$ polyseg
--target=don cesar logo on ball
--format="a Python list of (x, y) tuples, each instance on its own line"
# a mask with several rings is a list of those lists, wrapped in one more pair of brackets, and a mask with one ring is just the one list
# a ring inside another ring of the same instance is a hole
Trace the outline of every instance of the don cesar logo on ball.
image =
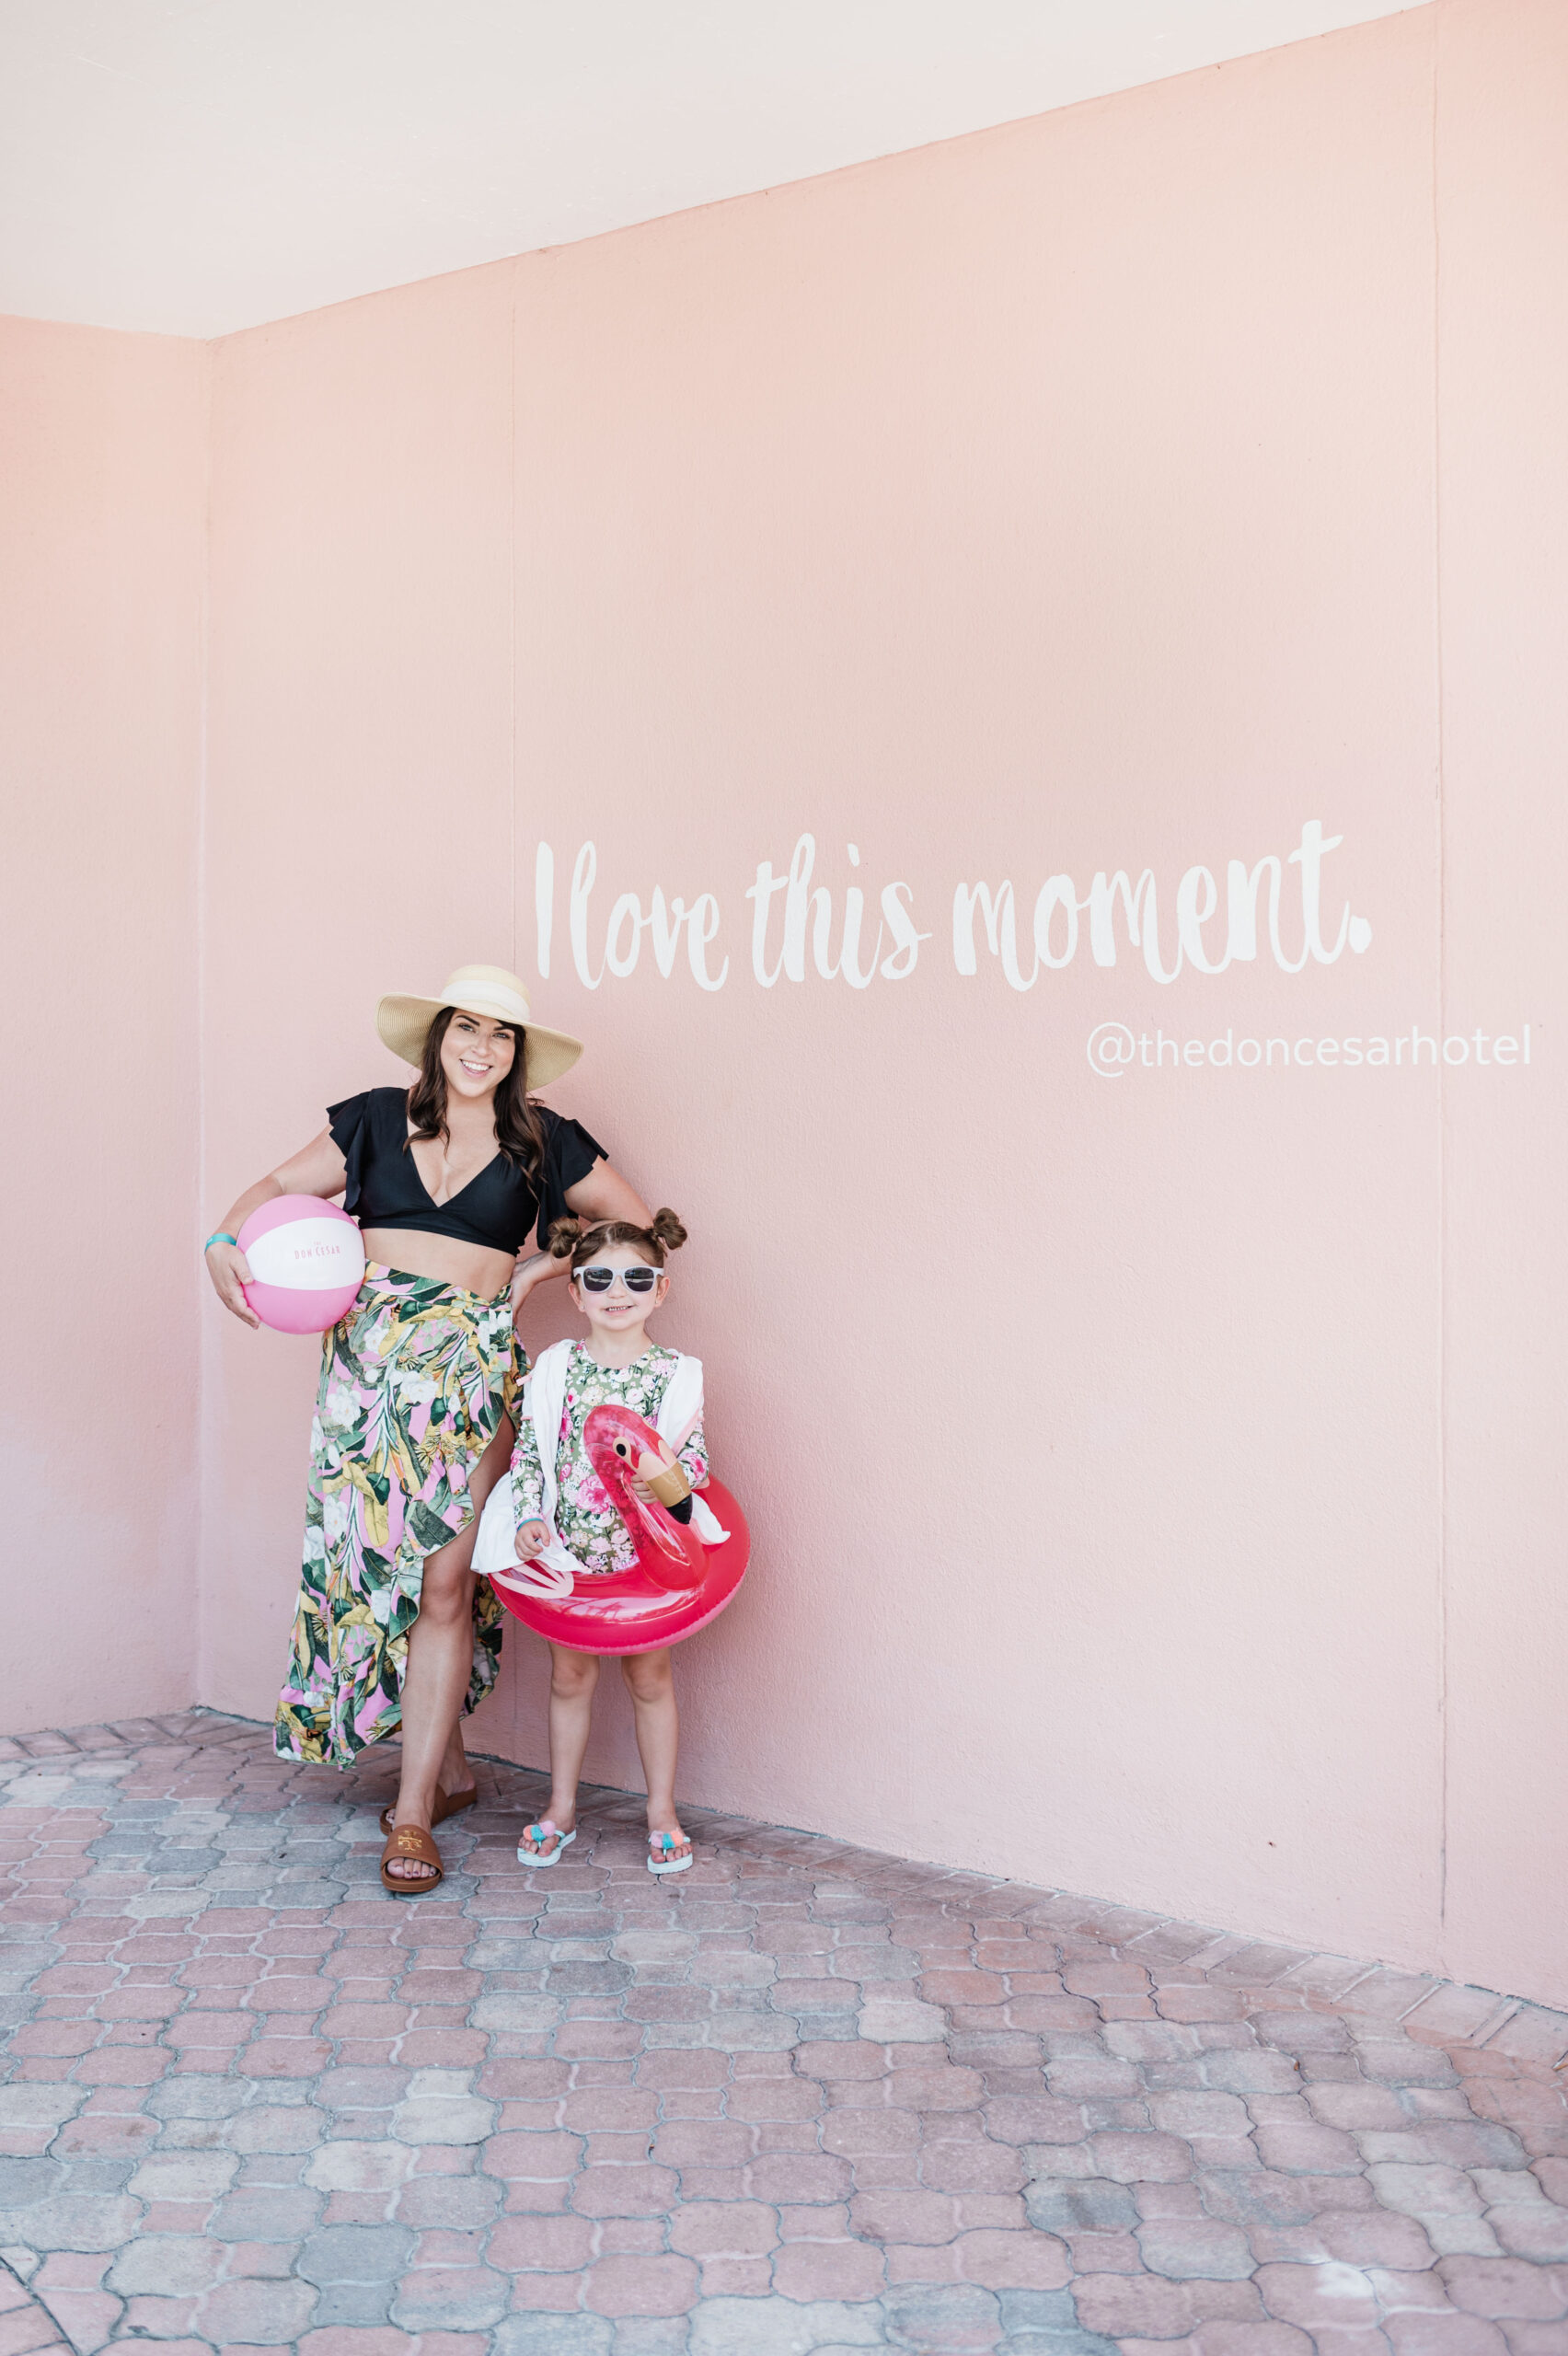
[(249, 1267), (251, 1281), (243, 1288), (247, 1302), (262, 1322), (281, 1332), (302, 1334), (324, 1331), (344, 1315), (359, 1293), (366, 1265), (359, 1224), (335, 1205), (314, 1195), (282, 1195), (260, 1206), (241, 1226), (236, 1242)]

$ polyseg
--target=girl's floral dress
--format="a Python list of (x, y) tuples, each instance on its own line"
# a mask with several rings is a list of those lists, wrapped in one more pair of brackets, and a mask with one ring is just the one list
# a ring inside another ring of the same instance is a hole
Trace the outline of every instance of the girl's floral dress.
[[(583, 1423), (591, 1407), (607, 1403), (627, 1406), (655, 1426), (658, 1410), (677, 1361), (677, 1354), (654, 1345), (627, 1369), (599, 1367), (577, 1343), (570, 1355), (556, 1464), (558, 1489), (555, 1525), (559, 1537), (589, 1575), (605, 1575), (631, 1568), (637, 1560), (634, 1543), (593, 1468), (582, 1441)], [(513, 1494), (516, 1525), (544, 1517), (542, 1472), (533, 1418), (524, 1412), (512, 1461)], [(709, 1473), (706, 1440), (700, 1417), (677, 1452), (694, 1490), (706, 1486)]]
[[(372, 1265), (353, 1307), (323, 1338), (322, 1369), (313, 1433), (302, 1578), (293, 1631), (291, 1669), (276, 1707), (274, 1743), (278, 1755), (348, 1766), (363, 1747), (398, 1730), (409, 1634), (419, 1614), (425, 1556), (463, 1532), (473, 1514), (468, 1481), (504, 1414), (511, 1414), (526, 1362), (514, 1339), (509, 1291), (489, 1302), (457, 1287)], [(473, 1664), (465, 1708), (472, 1710), (496, 1680), (505, 1615), (487, 1580), (475, 1586)]]

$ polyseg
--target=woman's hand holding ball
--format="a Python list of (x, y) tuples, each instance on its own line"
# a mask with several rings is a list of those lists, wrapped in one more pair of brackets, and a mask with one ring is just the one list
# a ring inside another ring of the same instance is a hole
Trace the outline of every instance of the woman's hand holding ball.
[(220, 1299), (228, 1311), (251, 1328), (259, 1330), (260, 1322), (247, 1302), (242, 1288), (252, 1281), (252, 1273), (245, 1255), (237, 1246), (215, 1238), (208, 1246), (204, 1256), (208, 1273)]

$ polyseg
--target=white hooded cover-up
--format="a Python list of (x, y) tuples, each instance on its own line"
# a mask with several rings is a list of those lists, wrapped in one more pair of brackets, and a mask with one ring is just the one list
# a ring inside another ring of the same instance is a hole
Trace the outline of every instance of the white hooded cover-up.
[[(499, 1585), (548, 1599), (571, 1594), (581, 1565), (554, 1530), (558, 1490), (557, 1459), (572, 1341), (563, 1340), (542, 1351), (523, 1388), (520, 1411), (532, 1418), (544, 1485), (544, 1519), (550, 1528), (549, 1544), (525, 1565), (517, 1560), (515, 1515), (511, 1472), (498, 1482), (484, 1508), (473, 1555), (473, 1570)], [(677, 1451), (703, 1414), (703, 1372), (700, 1359), (678, 1353), (657, 1413), (657, 1431), (672, 1450)], [(691, 1527), (705, 1546), (721, 1544), (729, 1536), (699, 1493), (693, 1492)]]

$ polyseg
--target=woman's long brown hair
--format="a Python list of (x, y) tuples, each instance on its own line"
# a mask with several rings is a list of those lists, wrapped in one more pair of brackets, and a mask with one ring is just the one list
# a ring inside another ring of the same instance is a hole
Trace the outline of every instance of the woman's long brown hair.
[[(525, 1084), (526, 1038), (523, 1027), (508, 1025), (515, 1044), (513, 1065), (497, 1087), (494, 1098), (495, 1135), (502, 1154), (534, 1182), (542, 1175), (546, 1150), (546, 1132), (537, 1109), (527, 1096)], [(443, 1008), (432, 1022), (424, 1043), (419, 1076), (408, 1092), (408, 1115), (418, 1138), (447, 1138), (447, 1082), (441, 1060), (441, 1047), (457, 1008)]]

